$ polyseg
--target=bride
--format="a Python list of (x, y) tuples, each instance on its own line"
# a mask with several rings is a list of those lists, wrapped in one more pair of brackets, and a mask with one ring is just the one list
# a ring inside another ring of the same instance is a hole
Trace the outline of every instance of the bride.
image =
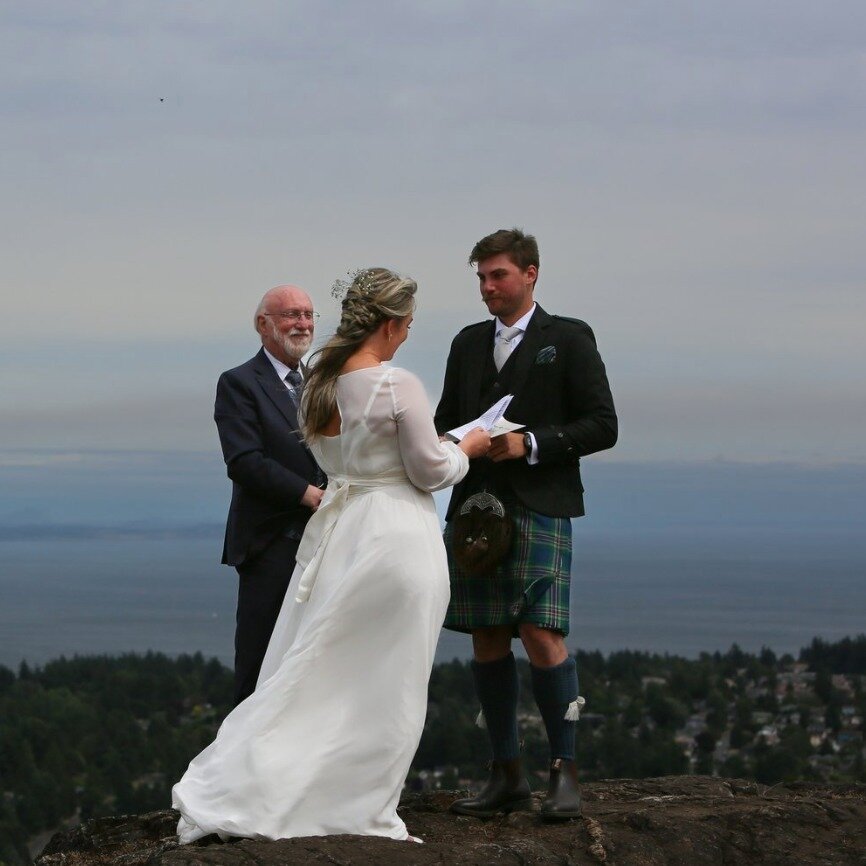
[(384, 365), (409, 335), (417, 285), (381, 267), (359, 271), (345, 293), (338, 331), (320, 352), (302, 394), (303, 434), (330, 480), (319, 510), (312, 516), (300, 546), (295, 572), (263, 663), (256, 690), (225, 719), (214, 742), (196, 757), (173, 790), (173, 806), (182, 813), (177, 832), (182, 844), (210, 834), (266, 839), (335, 834), (364, 834), (412, 840), (395, 809), (424, 725), (429, 674), (450, 594), (446, 558), (431, 492), (454, 484), (468, 472), (468, 458), (485, 454), (491, 441), (483, 430), (474, 430), (458, 444), (439, 442), (423, 385), (408, 371)]

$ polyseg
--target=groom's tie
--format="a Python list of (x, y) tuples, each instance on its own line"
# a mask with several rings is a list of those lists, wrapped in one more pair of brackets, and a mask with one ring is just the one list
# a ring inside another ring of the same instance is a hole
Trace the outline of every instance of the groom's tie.
[(303, 380), (299, 371), (290, 369), (285, 378), (285, 380), (289, 386), (289, 392), (296, 407), (299, 406), (303, 388)]
[(512, 326), (502, 328), (496, 337), (493, 356), (495, 365), (498, 372), (507, 360), (513, 348), (512, 341), (516, 336), (522, 333), (522, 329)]

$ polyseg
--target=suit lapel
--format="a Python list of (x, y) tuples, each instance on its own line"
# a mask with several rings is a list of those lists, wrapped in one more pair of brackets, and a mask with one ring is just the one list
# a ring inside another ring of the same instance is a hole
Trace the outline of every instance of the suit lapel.
[[(478, 414), (482, 398), (484, 375), (489, 362), (492, 366), (494, 323), (492, 319), (481, 329), (481, 333), (470, 349), (469, 362), (466, 366), (465, 383), (465, 392), (467, 399), (467, 420), (475, 418)], [(483, 406), (482, 411), (489, 407)]]
[(296, 407), (288, 390), (285, 385), (280, 379), (275, 369), (265, 354), (263, 349), (254, 357), (255, 365), (255, 373), (260, 386), (289, 424), (291, 429), (315, 464), (315, 459), (303, 438), (300, 428)]

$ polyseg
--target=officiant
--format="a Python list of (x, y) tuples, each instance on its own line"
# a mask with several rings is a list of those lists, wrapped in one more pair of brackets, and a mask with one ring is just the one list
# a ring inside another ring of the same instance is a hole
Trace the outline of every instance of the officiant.
[[(575, 753), (576, 723), (581, 705), (575, 660), (568, 653), (571, 552), (571, 518), (584, 514), (579, 458), (615, 445), (618, 423), (605, 370), (590, 326), (579, 320), (548, 314), (533, 298), (540, 265), (536, 239), (518, 229), (500, 230), (478, 241), (468, 259), (476, 268), (482, 300), (494, 318), (466, 327), (454, 339), (448, 357), (442, 395), (434, 420), (441, 435), (476, 418), (505, 395), (513, 395), (504, 417), (523, 428), (494, 437), (487, 457), (472, 460), (467, 478), (455, 487), (447, 512), (445, 538), (448, 553), (452, 595), (444, 627), (472, 634), (474, 657), (471, 668), (493, 754), (490, 777), (479, 795), (454, 802), (453, 811), (483, 817), (530, 806), (530, 790), (520, 761), (517, 719), (518, 678), (510, 641), (519, 636), (530, 659), (533, 692), (547, 731), (551, 758), (549, 788), (540, 815), (549, 820), (573, 818), (581, 813)], [(500, 511), (511, 529), (511, 542), (499, 552), (501, 560), (479, 572), (459, 556), (470, 538), (455, 536), (455, 527), (473, 516), (473, 503), (480, 503), (479, 520), (496, 521)]]
[(227, 520), (222, 562), (235, 567), (239, 578), (235, 641), (235, 706), (250, 695), (255, 687), (261, 665), (294, 568), (296, 555), (306, 522), (322, 500), (325, 478), (302, 437), (297, 415), (306, 372), (301, 360), (310, 349), (317, 315), (307, 293), (295, 285), (280, 285), (267, 291), (255, 311), (253, 323), (262, 345), (255, 357), (219, 376), (214, 413), (228, 475), (232, 482), (232, 496)]

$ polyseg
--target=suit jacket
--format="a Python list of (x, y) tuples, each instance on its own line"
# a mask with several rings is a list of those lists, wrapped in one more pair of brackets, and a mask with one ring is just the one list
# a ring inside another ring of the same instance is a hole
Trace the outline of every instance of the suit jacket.
[(217, 386), (214, 417), (217, 425), (228, 476), (234, 484), (227, 522), (222, 562), (231, 565), (240, 565), (265, 548), (276, 536), (288, 533), (299, 538), (312, 512), (299, 502), (309, 484), (317, 485), (325, 478), (301, 437), (295, 405), (288, 390), (262, 349), (249, 361), (220, 375)]
[(617, 419), (604, 367), (591, 328), (582, 321), (547, 314), (537, 305), (522, 340), (497, 375), (493, 361), (494, 321), (490, 320), (466, 327), (455, 337), (448, 357), (442, 395), (434, 417), (439, 433), (469, 422), (506, 394), (515, 395), (506, 413), (506, 419), (525, 425), (525, 430), (534, 434), (538, 448), (539, 463), (531, 466), (524, 458), (494, 463), (486, 458), (472, 460), (469, 473), (453, 492), (447, 514), (449, 520), (465, 497), (483, 488), (505, 495), (511, 494), (530, 509), (549, 516), (580, 516), (584, 514), (583, 493), (579, 467), (581, 457), (613, 446), (617, 438)]

